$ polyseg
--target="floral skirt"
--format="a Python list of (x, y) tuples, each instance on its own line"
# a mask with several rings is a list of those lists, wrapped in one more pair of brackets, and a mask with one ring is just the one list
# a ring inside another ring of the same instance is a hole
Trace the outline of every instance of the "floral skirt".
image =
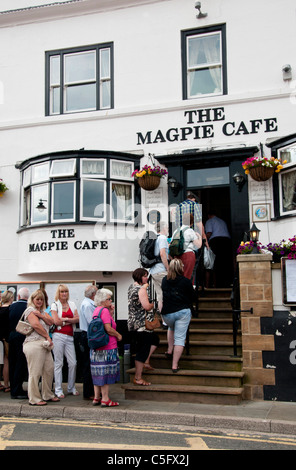
[(91, 370), (92, 380), (94, 385), (101, 386), (107, 384), (113, 384), (120, 380), (120, 363), (118, 353), (118, 348), (108, 350), (90, 350), (90, 356)]

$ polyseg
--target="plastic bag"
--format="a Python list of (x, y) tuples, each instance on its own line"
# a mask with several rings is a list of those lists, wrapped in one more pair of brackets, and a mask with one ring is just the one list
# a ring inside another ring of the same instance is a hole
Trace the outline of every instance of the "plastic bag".
[(213, 251), (209, 248), (205, 247), (204, 250), (204, 268), (208, 270), (213, 270), (214, 266), (215, 258), (216, 256)]

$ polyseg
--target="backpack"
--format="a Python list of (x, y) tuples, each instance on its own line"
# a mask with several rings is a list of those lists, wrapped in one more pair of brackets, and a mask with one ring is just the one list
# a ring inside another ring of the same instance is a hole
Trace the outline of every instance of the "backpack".
[(157, 234), (150, 231), (146, 231), (139, 245), (139, 259), (140, 263), (143, 268), (150, 268), (161, 261), (161, 257), (154, 254), (155, 250), (155, 244), (157, 240)]
[[(185, 249), (184, 247), (185, 243), (183, 232), (180, 227), (178, 228), (175, 233), (169, 247), (169, 255), (173, 258), (181, 255), (184, 253)], [(184, 233), (188, 228), (188, 227), (184, 229)]]
[(103, 322), (101, 319), (101, 313), (103, 309), (102, 307), (98, 315), (93, 318), (88, 327), (87, 334), (88, 340), (88, 344), (91, 350), (92, 349), (97, 349), (104, 346), (108, 344), (109, 340), (109, 336), (105, 331)]

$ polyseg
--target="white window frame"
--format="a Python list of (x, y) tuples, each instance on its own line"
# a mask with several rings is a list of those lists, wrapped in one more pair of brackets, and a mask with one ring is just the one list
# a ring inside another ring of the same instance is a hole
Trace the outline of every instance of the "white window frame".
[[(63, 67), (64, 65), (64, 87), (63, 91), (64, 95), (64, 112), (65, 114), (96, 110), (96, 101), (94, 106), (90, 107), (75, 109), (67, 110), (67, 89), (74, 86), (78, 86), (89, 85), (93, 84), (96, 86), (97, 81), (96, 58), (96, 49), (92, 49), (84, 51), (69, 53), (64, 54), (63, 58), (64, 62)], [(83, 80), (79, 80), (71, 82), (66, 82), (66, 58), (71, 56), (84, 55), (90, 53), (94, 53), (94, 69), (95, 75), (93, 79)]]
[[(30, 186), (31, 184), (31, 167), (28, 167), (28, 168), (24, 170), (23, 175), (23, 188), (26, 188)], [(26, 180), (27, 178), (27, 182)]]
[[(109, 187), (110, 193), (110, 222), (118, 222), (131, 223), (131, 225), (134, 221), (134, 185), (131, 183), (127, 183), (116, 180), (110, 180), (110, 189)], [(113, 184), (122, 185), (131, 187), (131, 205), (133, 209), (133, 211), (131, 215), (131, 219), (124, 219), (114, 218), (114, 213), (112, 201), (112, 186)]]
[[(53, 182), (51, 188), (51, 222), (53, 223), (57, 223), (59, 224), (67, 222), (75, 222), (76, 220), (76, 182), (75, 180), (71, 180), (69, 181), (63, 181)], [(64, 219), (55, 219), (54, 216), (54, 201), (55, 189), (56, 185), (60, 185), (63, 184), (73, 184), (73, 216), (72, 218)]]
[[(281, 152), (286, 151), (284, 150), (288, 150), (291, 148), (295, 148), (295, 153), (296, 151), (296, 143), (285, 146), (285, 147), (278, 149), (277, 153), (278, 159), (282, 161), (282, 163), (285, 159), (286, 158), (281, 156)], [(294, 165), (296, 169), (296, 158), (295, 161), (290, 162), (285, 164), (284, 167), (284, 169), (293, 167)]]
[[(134, 170), (134, 164), (135, 163), (124, 160), (119, 160), (114, 159), (110, 160), (110, 179), (115, 179), (129, 181), (133, 181), (133, 177), (131, 176)], [(114, 162), (119, 163), (129, 164), (130, 166), (130, 176), (127, 177), (123, 176), (114, 175), (112, 171), (112, 165)]]
[[(36, 185), (31, 187), (31, 191), (30, 210), (30, 225), (33, 226), (45, 224), (47, 224), (49, 219), (49, 212), (48, 207), (49, 199), (48, 201), (49, 189), (49, 185), (50, 184), (46, 183), (44, 184)], [(34, 214), (34, 210), (36, 210), (36, 204), (38, 204), (40, 199), (43, 201), (46, 208), (46, 220), (38, 221), (34, 221), (33, 218)], [(46, 190), (44, 194), (44, 198), (38, 198), (38, 201), (34, 201), (34, 191), (40, 187), (44, 187)], [(34, 208), (33, 206), (34, 203)]]
[[(49, 162), (45, 162), (45, 163), (36, 164), (31, 167), (31, 180), (32, 184), (34, 184), (49, 180), (49, 176), (50, 164)], [(47, 173), (46, 177), (42, 178), (34, 178), (34, 173), (37, 168), (41, 168), (42, 167), (47, 167)]]
[(296, 168), (295, 161), (292, 167), (291, 164), (288, 170), (283, 172), (281, 171), (279, 174), (279, 192), (280, 212), (280, 216), (291, 215), (296, 215), (296, 209), (288, 211), (284, 211), (283, 208), (283, 199), (282, 182), (282, 178), (287, 174), (293, 172), (296, 174)]
[[(218, 96), (223, 95), (223, 90), (224, 86), (223, 81), (223, 56), (222, 45), (223, 37), (221, 31), (216, 31), (212, 32), (204, 33), (190, 35), (186, 37), (187, 59), (187, 65), (186, 63), (187, 71), (187, 91), (188, 99), (198, 98), (202, 97), (213, 96)], [(220, 38), (220, 61), (211, 63), (207, 62), (203, 64), (192, 66), (189, 65), (189, 41), (195, 38), (207, 37), (219, 34)], [(192, 95), (190, 93), (190, 76), (191, 72), (202, 70), (209, 69), (212, 68), (220, 68), (221, 84), (221, 92), (206, 93), (206, 94), (199, 93)]]
[[(81, 176), (80, 183), (80, 220), (87, 221), (89, 221), (106, 222), (107, 218), (106, 194), (106, 180), (90, 178), (82, 178)], [(96, 217), (94, 214), (94, 217), (84, 217), (83, 214), (83, 186), (85, 181), (95, 181), (103, 183), (104, 187), (103, 191), (104, 197), (103, 203), (104, 207), (104, 217)]]
[[(107, 82), (110, 84), (110, 101), (109, 105), (105, 106), (101, 104), (100, 109), (110, 109), (111, 107), (111, 92), (112, 94), (111, 85), (112, 87), (111, 80), (111, 51), (110, 47), (106, 47), (108, 48), (101, 48), (99, 51), (99, 55), (100, 59), (99, 64), (100, 62), (100, 82), (99, 87), (100, 91), (100, 103), (104, 103), (103, 102), (103, 84)], [(107, 50), (109, 53), (109, 74), (105, 76), (103, 76), (102, 67), (102, 62), (101, 55), (102, 57), (102, 52)]]
[[(49, 177), (52, 178), (57, 178), (61, 177), (74, 176), (76, 171), (76, 159), (64, 159), (62, 160), (53, 160), (51, 164), (51, 167)], [(59, 163), (63, 163), (61, 162), (72, 162), (72, 168), (68, 171), (54, 173), (54, 167)]]
[[(84, 178), (96, 178), (94, 179), (106, 178), (106, 159), (99, 159), (82, 158), (80, 161), (80, 175), (81, 179)], [(96, 173), (98, 174), (95, 174), (83, 173), (83, 162), (88, 162), (86, 161), (95, 162), (101, 162), (101, 160), (104, 164), (104, 170), (102, 174)]]

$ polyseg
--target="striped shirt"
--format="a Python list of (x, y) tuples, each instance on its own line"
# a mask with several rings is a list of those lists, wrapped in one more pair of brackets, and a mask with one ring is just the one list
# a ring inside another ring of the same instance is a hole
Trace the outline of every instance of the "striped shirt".
[[(201, 205), (193, 200), (188, 199), (180, 203), (176, 210), (176, 227), (180, 227), (180, 226), (184, 225), (183, 218), (184, 214), (193, 214), (194, 218), (194, 230), (198, 232), (197, 228), (197, 224), (201, 222), (202, 220), (202, 216)], [(185, 225), (189, 224), (189, 221), (185, 221)]]

